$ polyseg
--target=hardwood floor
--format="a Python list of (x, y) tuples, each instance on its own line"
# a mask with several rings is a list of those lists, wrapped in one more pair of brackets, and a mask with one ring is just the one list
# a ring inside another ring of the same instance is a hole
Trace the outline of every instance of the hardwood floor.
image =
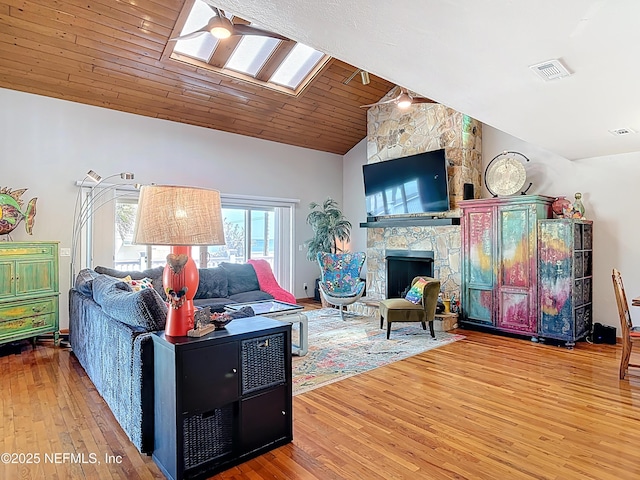
[[(628, 380), (618, 381), (619, 346), (579, 344), (574, 350), (460, 329), (466, 339), (294, 397), (294, 442), (213, 477), (220, 479), (558, 479), (640, 479), (640, 369), (631, 369)], [(163, 478), (150, 456), (140, 455), (126, 437), (70, 351), (42, 341), (34, 347), (27, 343), (17, 348), (0, 346), (0, 453), (39, 456), (40, 464), (0, 464), (0, 478), (45, 479)], [(107, 464), (105, 454), (117, 460)]]

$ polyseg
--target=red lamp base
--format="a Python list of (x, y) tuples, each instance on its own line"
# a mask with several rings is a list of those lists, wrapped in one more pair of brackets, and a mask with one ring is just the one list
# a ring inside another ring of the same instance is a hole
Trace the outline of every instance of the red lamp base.
[(188, 331), (193, 329), (195, 309), (193, 302), (199, 283), (199, 275), (197, 267), (191, 256), (191, 246), (171, 246), (171, 252), (167, 257), (167, 263), (163, 272), (163, 283), (167, 297), (169, 309), (164, 333), (169, 336), (186, 336)]

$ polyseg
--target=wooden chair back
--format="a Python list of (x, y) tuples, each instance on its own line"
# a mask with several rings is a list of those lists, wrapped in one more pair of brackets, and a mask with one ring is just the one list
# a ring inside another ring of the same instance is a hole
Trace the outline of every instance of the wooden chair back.
[(630, 331), (632, 326), (632, 322), (627, 299), (623, 284), (622, 278), (620, 272), (614, 268), (612, 274), (613, 284), (619, 313), (621, 328), (621, 332), (623, 340), (630, 337)]
[(619, 378), (624, 379), (628, 371), (628, 367), (640, 367), (640, 364), (630, 363), (630, 359), (634, 338), (636, 341), (640, 340), (640, 332), (632, 332), (633, 326), (631, 316), (629, 311), (629, 307), (620, 272), (614, 268), (612, 272), (612, 278), (619, 314), (621, 328), (622, 350), (620, 365)]

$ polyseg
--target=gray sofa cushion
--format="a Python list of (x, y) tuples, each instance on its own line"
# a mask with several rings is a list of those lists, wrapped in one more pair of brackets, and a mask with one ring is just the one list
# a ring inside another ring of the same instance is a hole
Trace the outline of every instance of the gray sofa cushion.
[(221, 262), (220, 267), (227, 271), (228, 287), (228, 295), (230, 297), (239, 293), (260, 290), (258, 279), (253, 266), (249, 264), (237, 264), (225, 262)]
[(103, 312), (119, 321), (128, 325), (141, 327), (148, 331), (156, 331), (165, 329), (167, 306), (154, 289), (148, 288), (133, 292), (127, 283), (106, 275), (99, 275), (93, 281), (93, 297), (95, 302), (100, 305)]
[(155, 289), (160, 295), (163, 300), (166, 300), (166, 294), (163, 289), (162, 278), (164, 266), (152, 268), (141, 271), (124, 271), (102, 266), (96, 266), (94, 270), (97, 274), (102, 274), (117, 278), (124, 278), (129, 275), (134, 280), (140, 280), (144, 278), (150, 278)]
[(199, 285), (194, 300), (216, 298), (223, 298), (228, 296), (228, 280), (226, 270), (219, 267), (215, 267), (213, 268), (209, 268), (199, 269)]
[(199, 307), (205, 307), (209, 306), (212, 307), (212, 311), (219, 311), (218, 307), (222, 308), (226, 305), (237, 303), (231, 299), (225, 297), (223, 298), (210, 298), (194, 299), (194, 306)]

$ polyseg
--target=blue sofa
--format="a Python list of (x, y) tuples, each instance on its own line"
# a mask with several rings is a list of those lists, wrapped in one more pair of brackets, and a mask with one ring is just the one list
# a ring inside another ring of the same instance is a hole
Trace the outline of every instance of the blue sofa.
[[(79, 273), (69, 294), (69, 341), (74, 354), (128, 436), (134, 445), (143, 453), (151, 453), (153, 448), (154, 401), (153, 396), (153, 333), (164, 329), (167, 311), (167, 307), (162, 297), (161, 276), (162, 268), (138, 272), (126, 272), (96, 267), (95, 271), (87, 268)], [(251, 279), (250, 271), (256, 273), (250, 265), (242, 264), (224, 270), (220, 267), (200, 270), (200, 283), (194, 303), (198, 306), (211, 306), (213, 311), (221, 311), (225, 304), (272, 299), (271, 295), (259, 290), (257, 279)], [(128, 275), (136, 279), (152, 278), (154, 287), (133, 292), (130, 284), (121, 280)], [(253, 315), (249, 308), (232, 315), (239, 317)]]
[(132, 292), (128, 284), (117, 279), (88, 270), (82, 270), (78, 276), (74, 287), (69, 293), (69, 339), (74, 354), (123, 429), (135, 446), (143, 453), (150, 453), (153, 449), (153, 426), (154, 418), (153, 395), (153, 332), (164, 329), (167, 308), (160, 296), (153, 288)]
[[(199, 307), (211, 306), (211, 312), (224, 311), (224, 306), (233, 303), (253, 302), (263, 300), (270, 300), (275, 298), (270, 294), (260, 290), (258, 278), (252, 265), (247, 263), (241, 264), (223, 262), (217, 267), (198, 269), (200, 278), (198, 289), (194, 298), (194, 306)], [(95, 272), (119, 278), (129, 276), (134, 280), (149, 278), (162, 299), (167, 300), (162, 283), (163, 266), (142, 271), (122, 271), (106, 267), (96, 266)]]

